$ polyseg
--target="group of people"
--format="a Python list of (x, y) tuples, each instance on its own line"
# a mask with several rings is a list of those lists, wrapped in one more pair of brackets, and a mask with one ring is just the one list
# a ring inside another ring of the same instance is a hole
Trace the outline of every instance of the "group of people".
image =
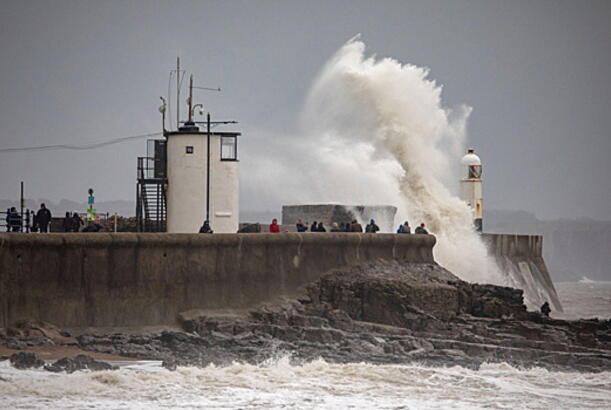
[[(411, 234), (411, 228), (408, 221), (406, 221), (402, 224), (400, 224), (396, 232), (398, 234)], [(429, 233), (427, 229), (426, 230), (425, 225), (426, 224), (422, 223), (415, 229), (414, 233), (417, 234), (427, 234)]]
[[(50, 227), (52, 219), (52, 214), (45, 204), (41, 202), (40, 208), (37, 212), (31, 211), (28, 215), (26, 212), (26, 228), (29, 228), (29, 232), (35, 232), (46, 233), (50, 232)], [(98, 232), (103, 229), (102, 225), (95, 222), (85, 223), (77, 211), (71, 213), (67, 211), (62, 221), (61, 227), (64, 232)], [(17, 211), (15, 206), (7, 210), (6, 222), (7, 232), (20, 232), (24, 230), (22, 214)]]
[[(331, 226), (330, 232), (363, 232), (363, 227), (355, 218), (351, 222), (341, 223), (333, 222)], [(308, 225), (310, 232), (327, 232), (323, 222), (314, 221), (310, 226), (308, 222), (303, 222), (300, 218), (296, 223), (296, 228), (297, 232), (308, 232)], [(380, 228), (372, 218), (366, 226), (364, 232), (367, 233), (376, 233), (380, 231)], [(411, 235), (411, 228), (407, 220), (403, 224), (399, 225), (397, 232), (402, 234), (406, 233)], [(280, 225), (278, 225), (277, 219), (273, 219), (268, 232), (275, 233), (280, 233)], [(421, 223), (414, 231), (415, 234), (429, 234), (424, 223)]]

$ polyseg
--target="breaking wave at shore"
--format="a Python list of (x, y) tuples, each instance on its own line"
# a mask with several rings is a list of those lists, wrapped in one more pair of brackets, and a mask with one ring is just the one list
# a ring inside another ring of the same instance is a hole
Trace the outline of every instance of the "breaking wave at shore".
[(382, 409), (411, 408), (449, 408), (466, 409), (489, 408), (609, 408), (611, 404), (611, 373), (574, 373), (552, 372), (537, 368), (522, 371), (505, 364), (485, 364), (478, 371), (460, 367), (432, 368), (415, 365), (331, 364), (321, 360), (298, 364), (291, 363), (290, 357), (282, 357), (257, 366), (235, 363), (226, 367), (186, 368), (179, 367), (174, 373), (163, 369), (158, 362), (141, 362), (124, 366), (119, 371), (79, 372), (71, 374), (51, 374), (45, 371), (15, 370), (5, 361), (0, 364), (0, 394), (3, 398), (0, 408), (124, 409), (217, 408), (273, 409), (286, 408), (308, 409), (313, 408), (378, 408)]

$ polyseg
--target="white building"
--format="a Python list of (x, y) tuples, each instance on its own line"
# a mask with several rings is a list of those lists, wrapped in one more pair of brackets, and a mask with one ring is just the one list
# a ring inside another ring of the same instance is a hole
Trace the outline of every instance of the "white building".
[(167, 233), (196, 233), (207, 218), (210, 222), (211, 227), (215, 233), (234, 233), (238, 231), (239, 217), (239, 191), (237, 145), (237, 139), (240, 133), (228, 132), (201, 132), (195, 124), (188, 123), (178, 131), (166, 132), (167, 142)]
[(483, 206), (482, 183), (482, 166), (480, 158), (475, 153), (473, 149), (469, 149), (466, 155), (461, 160), (463, 171), (463, 175), (461, 182), (462, 199), (470, 206), (473, 211), (474, 224), (477, 230), (481, 232), (483, 228)]

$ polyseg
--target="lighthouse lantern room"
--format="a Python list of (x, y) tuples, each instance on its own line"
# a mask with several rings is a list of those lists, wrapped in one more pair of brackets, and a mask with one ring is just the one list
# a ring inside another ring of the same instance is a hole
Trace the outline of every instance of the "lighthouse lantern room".
[(461, 182), (462, 199), (470, 206), (473, 212), (473, 222), (477, 231), (481, 232), (483, 228), (483, 206), (482, 183), (482, 165), (479, 157), (473, 149), (469, 149), (466, 155), (461, 159), (461, 163), (463, 171), (463, 175)]

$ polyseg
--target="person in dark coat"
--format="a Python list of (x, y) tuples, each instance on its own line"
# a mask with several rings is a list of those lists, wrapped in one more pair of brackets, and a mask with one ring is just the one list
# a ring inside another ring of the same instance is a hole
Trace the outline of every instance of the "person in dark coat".
[(317, 227), (316, 232), (326, 232), (326, 228), (324, 226), (322, 221), (318, 223)]
[(21, 215), (18, 213), (15, 207), (11, 207), (7, 214), (6, 220), (7, 224), (7, 231), (14, 232), (19, 232), (21, 231), (22, 221)]
[(34, 211), (31, 211), (30, 213), (31, 221), (30, 232), (34, 233), (38, 232), (39, 227), (38, 224), (37, 217)]
[(421, 223), (420, 226), (417, 227), (415, 231), (416, 234), (428, 234), (428, 232), (425, 228), (425, 224), (423, 223)]
[(71, 231), (74, 232), (79, 232), (81, 228), (81, 226), (85, 224), (79, 215), (76, 211), (73, 214), (72, 220)]
[(543, 315), (547, 317), (549, 317), (550, 313), (551, 313), (551, 309), (548, 302), (547, 301), (541, 306), (540, 310)]
[(44, 203), (41, 203), (40, 208), (36, 215), (36, 221), (38, 225), (39, 229), (41, 233), (47, 233), (50, 221), (51, 221), (52, 215), (49, 209), (47, 209)]
[(376, 233), (380, 230), (379, 226), (375, 223), (374, 219), (371, 219), (369, 224), (366, 227), (366, 232), (369, 233)]
[(213, 232), (213, 230), (211, 228), (208, 220), (205, 220), (199, 230), (199, 233), (207, 233), (212, 234)]
[(318, 227), (317, 222), (318, 221), (314, 221), (311, 226), (310, 228), (310, 232), (317, 232)]
[(296, 224), (296, 228), (297, 232), (306, 232), (308, 228), (307, 227), (303, 222), (301, 219), (299, 219)]
[(357, 232), (362, 233), (363, 231), (362, 225), (356, 220), (356, 219), (352, 221), (351, 228), (351, 232)]
[(71, 212), (67, 212), (66, 211), (65, 216), (62, 222), (62, 227), (65, 233), (66, 232), (70, 232), (72, 227), (72, 219), (70, 213)]

